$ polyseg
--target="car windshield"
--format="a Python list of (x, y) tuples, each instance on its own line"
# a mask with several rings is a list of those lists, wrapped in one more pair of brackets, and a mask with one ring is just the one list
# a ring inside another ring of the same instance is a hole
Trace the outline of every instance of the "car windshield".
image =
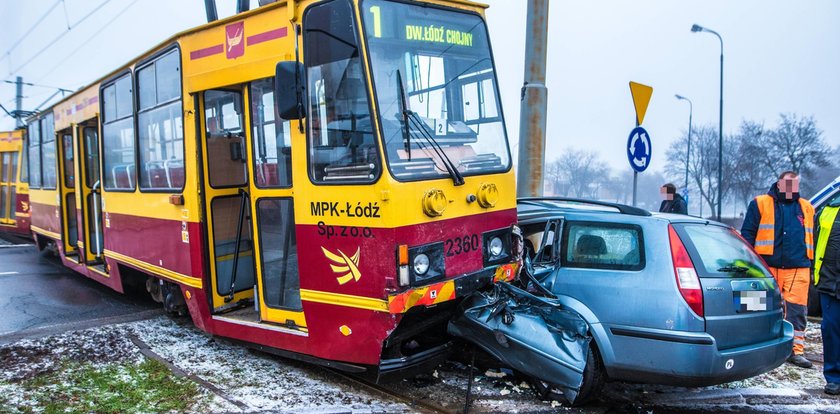
[(706, 276), (725, 277), (771, 277), (761, 259), (753, 250), (733, 229), (718, 226), (706, 225), (683, 225), (680, 237), (694, 247), (691, 256), (697, 269), (702, 271)]
[(485, 24), (478, 15), (427, 5), (400, 3), (383, 0), (367, 0), (362, 4), (364, 24), (388, 165), (392, 174), (399, 180), (415, 180), (445, 176), (472, 175), (504, 171), (509, 168), (510, 160), (494, 71)]

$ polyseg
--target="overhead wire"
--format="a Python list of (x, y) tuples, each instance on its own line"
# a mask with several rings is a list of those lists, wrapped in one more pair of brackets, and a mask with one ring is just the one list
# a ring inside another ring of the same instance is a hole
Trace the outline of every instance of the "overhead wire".
[(2, 57), (10, 57), (11, 52), (30, 34), (40, 25), (43, 21), (58, 5), (58, 4), (63, 2), (63, 0), (57, 0), (51, 7), (30, 27), (28, 31), (15, 41), (14, 41), (12, 45), (6, 52)]
[(70, 26), (69, 16), (67, 11), (66, 2), (65, 0), (61, 0), (61, 2), (63, 6), (66, 24), (69, 31), (71, 29)]
[(95, 32), (78, 46), (78, 47), (62, 58), (49, 70), (40, 76), (40, 79), (43, 79), (57, 69), (69, 58), (81, 49), (86, 46), (104, 30), (126, 12), (135, 4), (140, 0), (134, 0), (127, 5), (117, 14), (104, 24)]
[(64, 31), (51, 41), (22, 64), (10, 72), (10, 75), (19, 71), (30, 63), (51, 47), (73, 29), (82, 23), (98, 11), (112, 0), (105, 0), (86, 15), (69, 27), (68, 30)]
[[(44, 88), (53, 89), (57, 89), (61, 91), (70, 92), (72, 92), (72, 90), (65, 88), (39, 84), (28, 82), (21, 82), (21, 84), (27, 86)], [(3, 82), (10, 84), (15, 84), (18, 82), (14, 81), (8, 80), (3, 80)]]

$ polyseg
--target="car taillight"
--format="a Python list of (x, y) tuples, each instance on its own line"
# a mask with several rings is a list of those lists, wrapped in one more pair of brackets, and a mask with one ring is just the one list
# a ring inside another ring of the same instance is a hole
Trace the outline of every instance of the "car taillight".
[(678, 288), (683, 298), (689, 306), (698, 316), (703, 317), (704, 313), (702, 290), (696, 270), (690, 258), (684, 245), (671, 224), (668, 227), (671, 252), (673, 260), (675, 274)]

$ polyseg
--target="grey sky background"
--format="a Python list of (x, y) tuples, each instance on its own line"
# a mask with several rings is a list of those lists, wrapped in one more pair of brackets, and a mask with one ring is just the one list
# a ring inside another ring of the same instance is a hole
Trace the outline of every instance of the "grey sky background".
[[(676, 92), (694, 101), (694, 125), (718, 123), (719, 40), (711, 34), (689, 32), (694, 22), (719, 32), (724, 39), (724, 133), (733, 133), (745, 118), (774, 127), (782, 111), (814, 116), (829, 145), (840, 146), (840, 24), (840, 1), (834, 0), (715, 0), (693, 1), (644, 0), (552, 0), (549, 15), (548, 125), (547, 162), (559, 157), (561, 151), (568, 147), (599, 152), (615, 171), (629, 171), (624, 146), (635, 119), (628, 84), (629, 80), (651, 85), (655, 90), (643, 125), (650, 133), (654, 155), (650, 170), (661, 171), (665, 164), (665, 150), (688, 126), (688, 103), (674, 99)], [(39, 0), (26, 1), (0, 0), (0, 80), (12, 80), (19, 74), (27, 82), (76, 90), (114, 69), (177, 32), (205, 23), (203, 0)], [(489, 0), (487, 16), (514, 159), (518, 148), (519, 92), (523, 82), (526, 0)], [(25, 87), (24, 109), (34, 109), (55, 91), (44, 87)], [(0, 83), (0, 105), (14, 110), (14, 84)], [(231, 15), (236, 3), (232, 0), (217, 0), (220, 16)], [(18, 46), (14, 45), (53, 5), (58, 4)], [(13, 119), (0, 114), (0, 131), (14, 128)]]

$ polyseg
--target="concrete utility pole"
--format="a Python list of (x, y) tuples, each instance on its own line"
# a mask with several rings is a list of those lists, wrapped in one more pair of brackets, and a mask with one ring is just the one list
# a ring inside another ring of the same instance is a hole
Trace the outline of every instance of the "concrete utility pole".
[(23, 88), (23, 84), (22, 77), (18, 76), (16, 78), (16, 109), (14, 113), (16, 121), (16, 127), (19, 128), (24, 126), (22, 112)]
[(528, 0), (526, 38), (526, 50), (523, 86), (521, 96), (520, 129), (518, 160), (517, 197), (543, 196), (545, 153), (547, 100), (547, 89), (545, 85), (547, 60), (547, 37), (549, 0)]

